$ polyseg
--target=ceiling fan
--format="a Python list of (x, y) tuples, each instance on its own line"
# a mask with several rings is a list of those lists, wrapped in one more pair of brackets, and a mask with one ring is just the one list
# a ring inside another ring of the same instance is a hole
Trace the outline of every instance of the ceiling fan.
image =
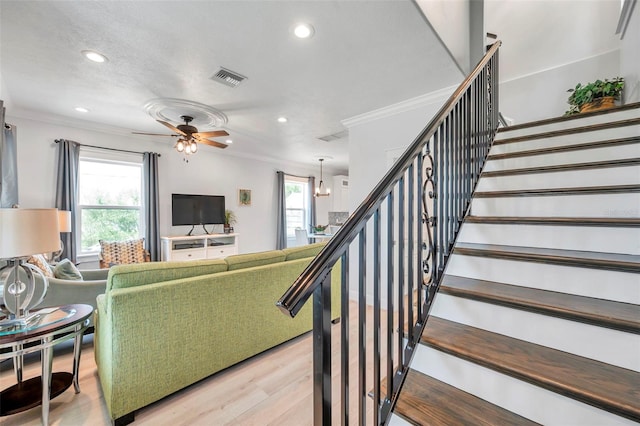
[(151, 133), (131, 132), (137, 134), (159, 136), (166, 136), (179, 137), (174, 148), (180, 152), (184, 152), (187, 154), (195, 153), (197, 149), (196, 142), (223, 149), (229, 146), (226, 144), (207, 139), (211, 137), (224, 136), (230, 135), (226, 131), (222, 130), (203, 132), (198, 132), (197, 128), (189, 124), (194, 118), (190, 116), (184, 115), (180, 117), (185, 123), (181, 124), (176, 127), (169, 123), (161, 120), (155, 120), (177, 133), (171, 135)]

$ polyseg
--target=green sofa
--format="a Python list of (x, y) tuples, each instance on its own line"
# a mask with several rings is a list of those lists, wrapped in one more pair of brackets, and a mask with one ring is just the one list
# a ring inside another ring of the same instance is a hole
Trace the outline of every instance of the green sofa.
[[(294, 319), (284, 315), (274, 304), (322, 248), (324, 242), (297, 248), (231, 256), (223, 260), (156, 262), (115, 266), (110, 269), (105, 294), (98, 296), (94, 320), (95, 324), (94, 348), (99, 377), (108, 411), (115, 424), (126, 424), (134, 421), (134, 411), (224, 369), (309, 331), (312, 327), (312, 308), (309, 302)], [(332, 318), (338, 318), (340, 303), (340, 264), (332, 271)]]

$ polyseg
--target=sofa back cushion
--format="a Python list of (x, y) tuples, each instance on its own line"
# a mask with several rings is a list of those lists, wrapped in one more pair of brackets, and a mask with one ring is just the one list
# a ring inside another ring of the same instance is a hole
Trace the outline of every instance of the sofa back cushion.
[(286, 256), (286, 261), (295, 260), (310, 257), (315, 257), (322, 249), (326, 245), (326, 241), (322, 242), (284, 249), (282, 250)]
[(144, 238), (125, 241), (107, 241), (99, 240), (101, 250), (100, 254), (103, 261), (106, 265), (125, 264), (145, 262)]
[(214, 260), (177, 261), (161, 262), (154, 262), (134, 264), (117, 265), (110, 268), (107, 283), (107, 292), (112, 289), (133, 287), (172, 280), (216, 273), (227, 271), (227, 263), (221, 259)]
[(225, 260), (228, 266), (229, 271), (252, 267), (266, 265), (285, 261), (286, 257), (284, 252), (280, 250), (273, 250), (269, 251), (248, 254), (234, 255), (227, 257)]

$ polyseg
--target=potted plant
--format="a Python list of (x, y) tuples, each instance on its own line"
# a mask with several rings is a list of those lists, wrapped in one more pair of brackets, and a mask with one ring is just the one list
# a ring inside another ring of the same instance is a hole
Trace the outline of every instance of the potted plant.
[(582, 112), (595, 111), (613, 107), (615, 100), (619, 99), (624, 87), (624, 78), (617, 77), (611, 80), (606, 79), (603, 81), (599, 79), (583, 86), (580, 82), (573, 88), (568, 90), (571, 94), (567, 101), (570, 106), (569, 110), (565, 112), (565, 115), (570, 115)]
[(233, 230), (232, 224), (233, 226), (237, 221), (237, 219), (235, 213), (231, 210), (225, 210), (225, 218), (224, 229), (224, 233), (231, 233)]

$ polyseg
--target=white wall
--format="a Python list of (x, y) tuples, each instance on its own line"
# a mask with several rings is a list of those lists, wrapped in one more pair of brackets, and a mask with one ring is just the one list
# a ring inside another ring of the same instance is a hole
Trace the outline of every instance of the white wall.
[[(217, 149), (204, 147), (186, 163), (182, 161), (183, 156), (172, 150), (171, 139), (150, 139), (130, 135), (126, 130), (102, 127), (94, 123), (82, 122), (64, 122), (58, 119), (16, 117), (8, 110), (7, 121), (18, 126), (18, 173), (20, 205), (25, 208), (40, 208), (53, 207), (55, 195), (56, 147), (54, 139), (69, 139), (85, 144), (137, 151), (153, 151), (161, 154), (159, 161), (160, 211), (160, 230), (162, 235), (185, 235), (191, 227), (171, 227), (171, 193), (183, 193), (225, 195), (227, 207), (236, 213), (238, 220), (234, 230), (239, 234), (239, 249), (241, 253), (269, 250), (275, 248), (276, 216), (276, 170), (298, 175), (319, 175), (319, 168), (236, 157)], [(318, 223), (327, 223), (330, 201), (325, 198), (317, 201)], [(238, 192), (240, 188), (252, 190), (252, 206), (238, 206)]]
[(624, 37), (621, 42), (620, 65), (620, 75), (625, 78), (625, 89), (624, 91), (625, 103), (640, 102), (640, 9), (640, 5), (637, 1), (636, 3)]
[(598, 79), (613, 78), (620, 75), (620, 50), (613, 50), (608, 52), (578, 61), (561, 65), (506, 81), (501, 80), (500, 89), (500, 110), (504, 116), (514, 120), (513, 124), (553, 117), (561, 116), (568, 108), (567, 99), (569, 95), (567, 89), (575, 87), (577, 83), (587, 83)]
[(438, 0), (417, 0), (416, 3), (460, 68), (467, 74), (470, 70), (470, 23), (469, 0), (450, 0), (446, 1)]

